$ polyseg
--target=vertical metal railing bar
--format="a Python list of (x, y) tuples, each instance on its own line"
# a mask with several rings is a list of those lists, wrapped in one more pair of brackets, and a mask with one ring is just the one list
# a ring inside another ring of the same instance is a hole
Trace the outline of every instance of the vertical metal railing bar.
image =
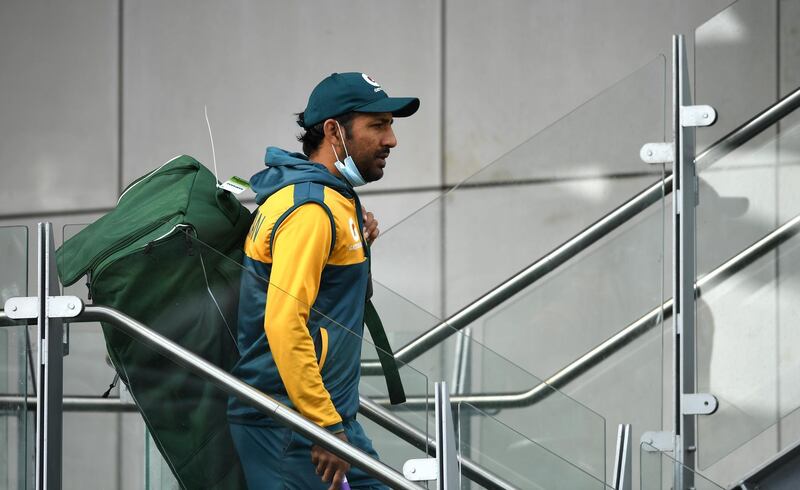
[(696, 338), (695, 334), (696, 306), (695, 282), (696, 278), (696, 215), (698, 180), (695, 162), (695, 139), (697, 123), (684, 122), (684, 111), (690, 110), (693, 105), (685, 39), (683, 35), (677, 35), (673, 37), (674, 59), (675, 98), (673, 103), (675, 159), (673, 167), (674, 182), (673, 217), (673, 294), (674, 326), (673, 333), (674, 365), (673, 403), (674, 411), (674, 488), (680, 490), (694, 488), (694, 471), (696, 459), (696, 435), (697, 415), (684, 407), (683, 398), (696, 393)]
[(681, 282), (680, 277), (681, 270), (677, 265), (680, 261), (680, 255), (682, 248), (680, 244), (680, 231), (681, 233), (678, 199), (680, 198), (682, 162), (681, 156), (682, 148), (681, 143), (682, 133), (680, 129), (681, 73), (683, 59), (681, 55), (682, 39), (678, 36), (673, 36), (673, 62), (672, 66), (673, 78), (673, 135), (675, 160), (673, 166), (673, 192), (677, 195), (673, 199), (673, 221), (672, 225), (673, 237), (672, 247), (673, 251), (672, 271), (673, 275), (672, 285), (673, 293), (673, 321), (674, 325), (672, 338), (673, 368), (672, 377), (673, 433), (673, 453), (675, 460), (673, 467), (673, 490), (684, 490), (681, 466), (683, 451), (680, 442), (682, 425), (681, 390), (681, 345), (680, 334), (682, 323), (679, 286)]
[(51, 223), (38, 223), (37, 254), (38, 261), (37, 276), (38, 316), (37, 323), (38, 360), (36, 375), (38, 382), (36, 422), (36, 458), (35, 489), (40, 490), (59, 490), (62, 484), (62, 447), (63, 358), (64, 351), (63, 336), (63, 319), (51, 316), (49, 297), (60, 296), (60, 286), (56, 270), (54, 238)]

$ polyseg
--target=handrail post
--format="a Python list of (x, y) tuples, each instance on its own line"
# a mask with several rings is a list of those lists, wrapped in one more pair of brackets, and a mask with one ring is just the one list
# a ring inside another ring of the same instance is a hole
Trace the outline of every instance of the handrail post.
[(16, 321), (36, 320), (38, 361), (35, 368), (36, 396), (35, 489), (40, 490), (60, 490), (62, 479), (63, 401), (63, 359), (68, 349), (68, 337), (65, 337), (64, 318), (76, 317), (82, 311), (83, 303), (79, 298), (72, 296), (60, 296), (60, 283), (58, 279), (52, 223), (38, 223), (37, 246), (37, 295), (30, 297), (13, 297), (6, 301), (0, 325), (12, 324)]
[(35, 479), (37, 490), (59, 490), (61, 486), (62, 465), (63, 415), (63, 319), (50, 317), (50, 302), (46, 300), (52, 296), (58, 296), (60, 287), (57, 275), (55, 261), (55, 250), (51, 223), (38, 223), (38, 262), (37, 285), (38, 311), (37, 332), (38, 362), (36, 366), (37, 390)]
[(403, 475), (411, 481), (436, 481), (436, 490), (456, 490), (460, 488), (459, 459), (456, 447), (456, 440), (453, 418), (453, 414), (446, 382), (442, 381), (436, 383), (434, 388), (435, 394), (435, 422), (436, 438), (435, 442), (436, 454), (434, 458), (421, 458), (408, 460), (403, 467)]
[[(716, 399), (711, 395), (696, 393), (696, 294), (695, 289), (696, 267), (695, 245), (696, 239), (696, 210), (699, 190), (697, 170), (695, 159), (695, 139), (696, 127), (708, 126), (716, 122), (716, 111), (709, 106), (692, 105), (692, 97), (685, 40), (681, 34), (673, 37), (673, 117), (675, 148), (673, 196), (673, 311), (674, 323), (673, 336), (674, 376), (673, 381), (674, 417), (674, 453), (675, 459), (674, 488), (680, 490), (694, 488), (694, 472), (697, 450), (697, 415), (713, 413), (716, 409)], [(701, 397), (706, 400), (706, 409), (699, 409), (693, 400)]]
[(632, 459), (631, 424), (619, 424), (618, 429), (617, 442), (615, 456), (613, 480), (612, 485), (615, 490), (633, 490), (632, 473)]

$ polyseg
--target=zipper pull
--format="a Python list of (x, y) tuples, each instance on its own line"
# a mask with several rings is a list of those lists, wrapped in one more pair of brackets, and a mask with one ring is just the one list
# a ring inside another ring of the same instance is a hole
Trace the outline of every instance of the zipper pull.
[(150, 254), (153, 248), (153, 243), (152, 241), (147, 243), (143, 251), (143, 254), (146, 255)]

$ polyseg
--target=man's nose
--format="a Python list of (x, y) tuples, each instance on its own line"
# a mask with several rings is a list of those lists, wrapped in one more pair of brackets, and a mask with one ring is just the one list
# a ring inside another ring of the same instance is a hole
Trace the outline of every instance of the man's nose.
[(388, 130), (384, 139), (384, 146), (391, 148), (395, 147), (397, 144), (397, 140), (392, 128), (391, 129), (391, 125)]

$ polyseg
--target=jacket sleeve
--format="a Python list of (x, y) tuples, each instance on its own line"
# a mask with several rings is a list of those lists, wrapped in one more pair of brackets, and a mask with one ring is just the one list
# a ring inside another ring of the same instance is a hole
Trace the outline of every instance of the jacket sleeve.
[(319, 289), (322, 271), (326, 263), (333, 238), (330, 219), (327, 213), (320, 205), (309, 203), (299, 207), (284, 219), (275, 233), (271, 252), (272, 264), (266, 304), (264, 326), (274, 361), (290, 399), (300, 413), (319, 425), (335, 432), (342, 431), (341, 418), (333, 404), (329, 393), (323, 384), (313, 342), (307, 326), (310, 308), (315, 302)]

